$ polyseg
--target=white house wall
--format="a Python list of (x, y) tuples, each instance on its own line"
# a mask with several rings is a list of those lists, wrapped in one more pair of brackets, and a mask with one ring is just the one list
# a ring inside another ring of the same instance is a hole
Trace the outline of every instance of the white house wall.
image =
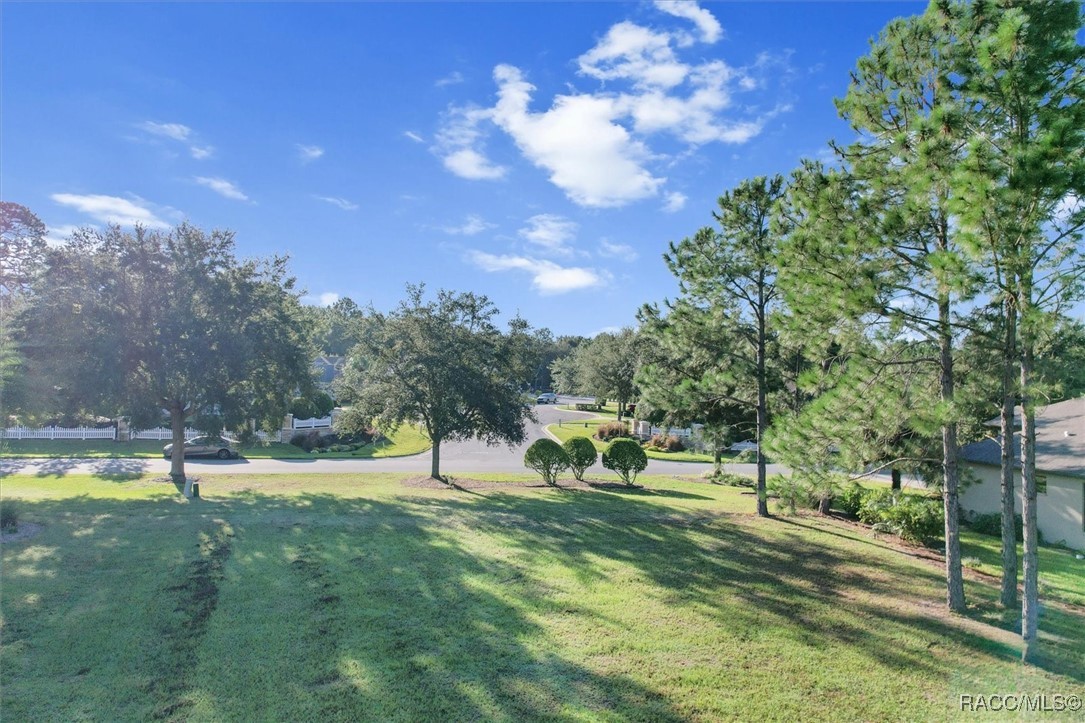
[[(1085, 481), (1079, 479), (1041, 472), (1047, 479), (1047, 492), (1038, 493), (1038, 509), (1037, 513), (1039, 528), (1045, 542), (1062, 544), (1074, 549), (1085, 550)], [(999, 513), (1001, 508), (1001, 497), (999, 469), (983, 465), (969, 465), (970, 472), (977, 478), (976, 482), (965, 489), (961, 495), (961, 507), (975, 514)], [(1015, 510), (1019, 515), (1022, 508), (1022, 492), (1020, 476), (1015, 474)]]

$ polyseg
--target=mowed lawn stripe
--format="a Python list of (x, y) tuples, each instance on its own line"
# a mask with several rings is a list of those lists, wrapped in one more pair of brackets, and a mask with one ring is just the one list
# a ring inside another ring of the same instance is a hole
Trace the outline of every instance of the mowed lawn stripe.
[[(507, 486), (461, 491), (407, 487), (394, 475), (207, 478), (201, 501), (182, 502), (148, 481), (5, 479), (5, 496), (21, 496), (22, 519), (46, 525), (37, 538), (4, 546), (4, 709), (13, 718), (94, 718), (102, 709), (121, 721), (173, 715), (196, 720), (227, 719), (417, 720), (423, 718), (624, 720), (809, 719), (941, 719), (958, 717), (958, 694), (1007, 690), (1085, 693), (1085, 620), (1069, 611), (1049, 607), (1042, 621), (1045, 659), (1041, 667), (1020, 667), (1011, 619), (995, 607), (997, 589), (970, 580), (971, 615), (964, 618), (943, 613), (941, 571), (851, 527), (811, 516), (762, 520), (752, 516), (753, 500), (735, 488), (648, 477), (645, 490), (545, 489)], [(174, 609), (191, 591), (183, 587), (216, 534), (230, 545), (215, 581), (215, 603), (203, 626), (192, 624), (192, 611)], [(191, 650), (169, 635), (192, 631)], [(155, 678), (175, 674), (176, 686)]]

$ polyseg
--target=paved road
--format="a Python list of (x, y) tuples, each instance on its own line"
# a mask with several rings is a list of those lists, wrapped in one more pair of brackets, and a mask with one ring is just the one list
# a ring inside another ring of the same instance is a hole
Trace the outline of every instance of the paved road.
[[(431, 458), (428, 451), (416, 456), (381, 459), (295, 459), (187, 460), (185, 468), (192, 474), (260, 474), (380, 472), (429, 473)], [(545, 435), (544, 427), (559, 421), (572, 423), (595, 415), (559, 409), (551, 405), (535, 406), (538, 423), (528, 423), (527, 438), (524, 444), (511, 449), (507, 446), (489, 447), (477, 441), (446, 443), (441, 446), (441, 469), (443, 473), (458, 475), (491, 472), (524, 472), (523, 459), (524, 452), (530, 443)], [(170, 464), (162, 459), (0, 459), (0, 475), (20, 473), (29, 474), (83, 474), (168, 473)], [(650, 459), (646, 473), (696, 475), (710, 469), (711, 464), (670, 462)], [(755, 465), (730, 465), (733, 471), (750, 474), (755, 471)], [(591, 472), (599, 474), (608, 473), (598, 462)], [(782, 468), (770, 464), (770, 473), (781, 472)]]

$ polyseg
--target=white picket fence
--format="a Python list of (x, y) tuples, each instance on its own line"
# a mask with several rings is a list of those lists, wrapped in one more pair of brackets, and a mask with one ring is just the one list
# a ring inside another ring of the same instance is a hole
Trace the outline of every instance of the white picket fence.
[[(168, 440), (172, 440), (172, 429), (161, 427), (145, 430), (133, 430), (131, 434), (131, 439)], [(197, 430), (185, 428), (185, 441), (190, 440), (203, 434)]]
[(321, 418), (299, 419), (293, 419), (292, 425), (295, 430), (299, 429), (330, 428), (333, 420), (331, 416)]
[(51, 427), (28, 428), (19, 426), (0, 429), (0, 436), (6, 439), (46, 439), (50, 440), (65, 439), (76, 439), (80, 440), (95, 439), (105, 439), (114, 440), (116, 436), (116, 429), (112, 427), (104, 428), (95, 428), (81, 427), (75, 428)]

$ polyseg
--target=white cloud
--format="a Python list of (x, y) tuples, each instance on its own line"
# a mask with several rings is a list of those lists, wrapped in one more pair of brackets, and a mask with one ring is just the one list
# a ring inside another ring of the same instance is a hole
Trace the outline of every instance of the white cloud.
[[(498, 97), (494, 106), (453, 108), (445, 114), (434, 150), (450, 171), (468, 179), (503, 178), (508, 169), (488, 157), (482, 143), (494, 126), (514, 141), (522, 157), (549, 174), (549, 180), (577, 204), (588, 207), (616, 207), (659, 195), (667, 181), (653, 169), (667, 157), (653, 151), (654, 135), (667, 134), (690, 146), (712, 143), (743, 144), (760, 133), (768, 120), (788, 108), (778, 103), (773, 111), (759, 113), (757, 101), (736, 109), (732, 96), (736, 92), (767, 93), (772, 79), (783, 85), (789, 65), (773, 73), (762, 54), (749, 69), (735, 68), (717, 58), (682, 58), (696, 42), (715, 43), (724, 31), (714, 16), (691, 0), (679, 2), (661, 0), (653, 6), (662, 13), (693, 22), (698, 32), (643, 26), (626, 20), (615, 24), (591, 48), (576, 58), (580, 75), (604, 84), (594, 92), (574, 90), (553, 96), (547, 109), (535, 96), (537, 89), (517, 66), (499, 65), (492, 71)], [(665, 204), (675, 206), (678, 196), (669, 196)], [(544, 109), (532, 109), (533, 101)]]
[(244, 193), (232, 182), (221, 178), (211, 177), (195, 177), (195, 182), (212, 190), (226, 198), (234, 200), (247, 201), (249, 200), (248, 196)]
[(694, 0), (655, 0), (654, 4), (657, 9), (674, 16), (691, 20), (696, 24), (701, 33), (701, 41), (712, 44), (718, 41), (722, 36), (722, 27), (716, 18), (707, 10), (698, 6)]
[(157, 217), (154, 212), (145, 206), (145, 201), (137, 197), (133, 200), (113, 196), (92, 194), (88, 195), (66, 194), (51, 194), (51, 199), (59, 204), (71, 207), (90, 216), (99, 222), (124, 226), (140, 225), (147, 228), (158, 229), (170, 228), (170, 224)]
[(441, 157), (446, 168), (456, 175), (469, 180), (498, 180), (506, 175), (507, 169), (491, 162), (480, 149), (485, 136), (479, 128), (480, 124), (491, 118), (491, 111), (472, 107), (452, 108), (445, 114), (444, 123), (436, 138), (436, 144), (432, 150)]
[(189, 152), (194, 159), (203, 160), (211, 157), (215, 151), (211, 145), (197, 145), (193, 143), (195, 134), (191, 127), (178, 123), (161, 123), (153, 121), (144, 121), (136, 126), (150, 135), (183, 143), (189, 144)]
[(160, 123), (152, 121), (145, 121), (137, 126), (149, 134), (164, 137), (183, 142), (188, 140), (192, 132), (191, 128), (182, 124), (176, 123)]
[(454, 235), (472, 236), (496, 227), (496, 225), (487, 221), (478, 215), (472, 214), (467, 216), (463, 224), (456, 226), (446, 226), (441, 228), (444, 232)]
[(425, 143), (424, 139), (419, 135), (411, 131), (404, 131), (403, 135), (409, 139), (417, 143)]
[(609, 281), (609, 275), (604, 272), (600, 273), (592, 269), (577, 267), (562, 267), (550, 261), (518, 256), (496, 255), (473, 250), (470, 254), (471, 262), (486, 272), (523, 271), (529, 273), (532, 278), (532, 286), (542, 295), (553, 295), (601, 286)]
[(663, 210), (668, 213), (674, 213), (684, 208), (688, 200), (687, 196), (679, 192), (670, 192), (665, 194), (664, 201)]
[(605, 257), (616, 258), (627, 262), (631, 262), (637, 259), (639, 255), (632, 247), (626, 244), (614, 243), (606, 239), (600, 239), (599, 255)]
[(330, 197), (315, 195), (314, 198), (336, 206), (344, 210), (353, 211), (358, 209), (359, 205), (348, 200), (338, 197)]
[(315, 145), (311, 145), (295, 144), (298, 156), (302, 163), (306, 163), (314, 161), (322, 157), (325, 152), (323, 148)]
[(76, 231), (87, 226), (71, 225), (48, 226), (44, 238), (47, 244), (51, 246), (59, 246), (65, 244)]
[(621, 114), (612, 97), (584, 95), (557, 95), (550, 110), (544, 113), (533, 113), (528, 110), (534, 86), (525, 81), (519, 69), (501, 64), (493, 73), (498, 86), (498, 102), (493, 111), (493, 120), (514, 139), (523, 154), (536, 165), (550, 172), (550, 180), (578, 204), (591, 207), (615, 207), (656, 194), (664, 179), (655, 177), (640, 165), (650, 156), (648, 149), (614, 120)]
[(491, 163), (485, 156), (473, 149), (460, 149), (444, 157), (444, 166), (456, 175), (469, 180), (497, 180), (502, 178), (506, 175), (507, 169)]
[(627, 21), (612, 26), (604, 38), (593, 48), (579, 57), (578, 62), (581, 73), (600, 80), (628, 79), (640, 87), (671, 88), (683, 83), (690, 67), (678, 61), (671, 46), (672, 38), (671, 34), (658, 32)]
[(519, 235), (529, 242), (551, 253), (566, 255), (571, 254), (573, 250), (565, 243), (575, 238), (579, 226), (574, 222), (557, 214), (538, 214), (526, 220), (527, 225), (519, 230)]
[(334, 292), (327, 292), (317, 295), (307, 295), (302, 298), (302, 302), (309, 305), (315, 305), (323, 307), (329, 307), (335, 304), (341, 298), (339, 294)]
[(458, 71), (454, 71), (449, 74), (439, 79), (435, 82), (435, 86), (440, 87), (463, 83), (465, 79), (463, 75)]

